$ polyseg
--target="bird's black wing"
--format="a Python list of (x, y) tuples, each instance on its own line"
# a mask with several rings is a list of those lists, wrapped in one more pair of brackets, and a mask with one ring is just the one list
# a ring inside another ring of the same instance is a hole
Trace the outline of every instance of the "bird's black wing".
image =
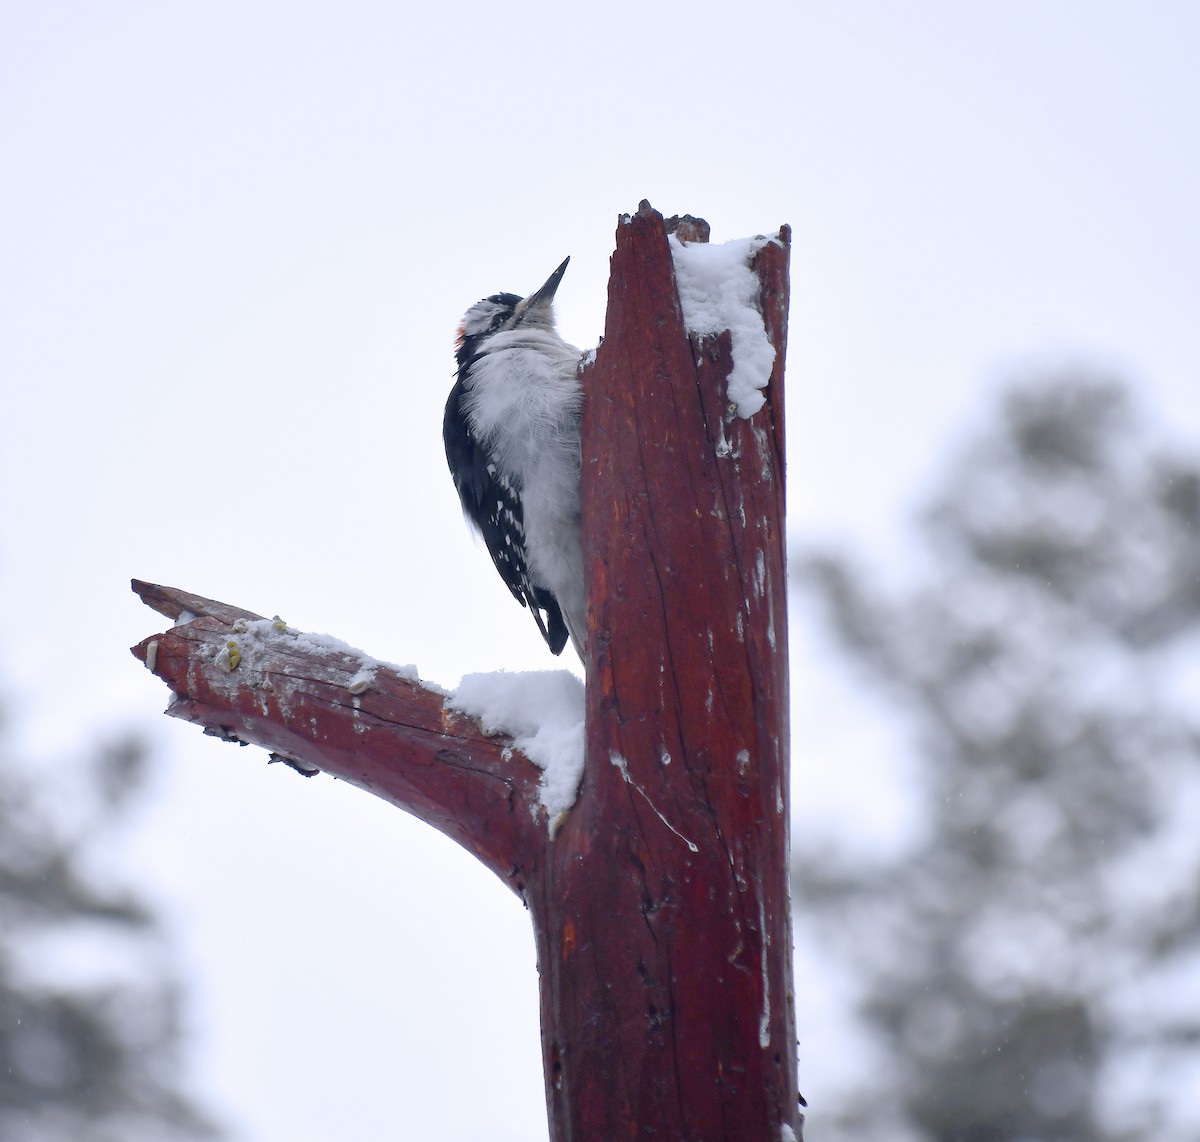
[(515, 598), (524, 606), (528, 606), (543, 637), (554, 654), (561, 653), (568, 635), (558, 602), (549, 590), (534, 585), (530, 579), (527, 561), (522, 507), (518, 489), (500, 475), (482, 443), (475, 437), (463, 408), (465, 391), (459, 380), (452, 389), (446, 405), (443, 426), (443, 435), (448, 463), (465, 515), (482, 536), (497, 570)]

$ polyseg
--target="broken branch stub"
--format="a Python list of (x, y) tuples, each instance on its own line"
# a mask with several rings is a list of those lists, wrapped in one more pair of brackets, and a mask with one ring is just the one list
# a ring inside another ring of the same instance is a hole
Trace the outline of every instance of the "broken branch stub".
[(521, 895), (532, 870), (540, 863), (548, 827), (538, 796), (540, 771), (503, 736), (485, 736), (476, 721), (447, 709), (443, 691), (423, 685), (417, 678), (329, 639), (296, 631), (283, 622), (178, 589), (133, 581), (134, 592), (177, 625), (138, 644), (132, 652), (172, 689), (168, 713), (223, 739), (258, 745), (302, 772), (322, 771), (366, 789), (421, 818), (462, 844)]

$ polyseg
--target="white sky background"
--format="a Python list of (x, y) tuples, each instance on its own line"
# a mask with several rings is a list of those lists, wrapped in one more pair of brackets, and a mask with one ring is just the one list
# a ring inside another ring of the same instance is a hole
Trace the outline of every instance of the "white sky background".
[[(15, 1), (0, 11), (0, 682), (30, 749), (42, 760), (110, 726), (144, 725), (169, 757), (121, 857), (168, 908), (195, 989), (196, 1081), (247, 1141), (411, 1138), (503, 1142), (544, 1138), (533, 943), (520, 905), (454, 845), (365, 795), (320, 777), (310, 782), (159, 716), (167, 693), (125, 650), (163, 624), (128, 591), (130, 576), (166, 582), (329, 633), (452, 687), (463, 672), (557, 666), (463, 525), (439, 443), (455, 325), (468, 304), (497, 289), (528, 294), (570, 253), (558, 309), (564, 335), (587, 348), (601, 333), (615, 218), (647, 197), (659, 210), (707, 216), (717, 241), (793, 224), (793, 299), (788, 389), (791, 532), (851, 539), (884, 559), (902, 554), (905, 515), (943, 448), (1010, 368), (1069, 357), (1115, 365), (1139, 383), (1155, 413), (1200, 439), (1200, 166), (1198, 148), (1200, 6), (1189, 2), (777, 3), (439, 5), (63, 3)], [(837, 811), (884, 832), (896, 815), (886, 787), (888, 738), (851, 699), (821, 643), (799, 628), (794, 654), (802, 829)], [(819, 1108), (821, 1075), (839, 1067), (805, 1026), (801, 1088)], [(863, 782), (851, 795), (821, 778), (829, 755)]]

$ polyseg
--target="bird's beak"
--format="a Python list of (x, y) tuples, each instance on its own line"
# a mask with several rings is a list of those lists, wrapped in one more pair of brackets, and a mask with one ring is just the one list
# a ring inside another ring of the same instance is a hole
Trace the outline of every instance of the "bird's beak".
[(537, 308), (548, 307), (552, 301), (570, 260), (568, 256), (550, 276), (547, 281), (525, 300), (521, 308), (523, 314)]

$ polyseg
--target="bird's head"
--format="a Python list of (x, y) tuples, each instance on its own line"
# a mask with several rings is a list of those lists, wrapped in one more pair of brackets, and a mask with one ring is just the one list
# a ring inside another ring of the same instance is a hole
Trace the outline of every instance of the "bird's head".
[(553, 303), (554, 296), (569, 263), (569, 256), (536, 291), (524, 298), (510, 293), (496, 293), (479, 301), (470, 307), (459, 324), (455, 346), (457, 359), (460, 365), (478, 355), (486, 341), (497, 334), (523, 327), (550, 329), (554, 326)]

